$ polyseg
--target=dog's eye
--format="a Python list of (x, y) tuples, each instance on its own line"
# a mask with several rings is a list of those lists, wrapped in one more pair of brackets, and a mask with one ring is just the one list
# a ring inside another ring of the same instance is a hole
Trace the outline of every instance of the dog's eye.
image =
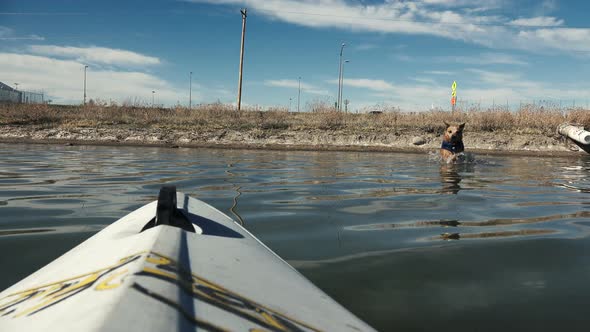
[(452, 133), (452, 130), (449, 130), (448, 133)]

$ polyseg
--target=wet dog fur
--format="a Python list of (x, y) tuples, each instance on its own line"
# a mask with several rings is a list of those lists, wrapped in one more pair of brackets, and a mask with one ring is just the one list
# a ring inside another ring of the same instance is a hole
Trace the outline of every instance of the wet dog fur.
[(445, 128), (442, 140), (443, 140), (442, 145), (440, 151), (441, 158), (448, 163), (456, 161), (458, 153), (464, 152), (463, 137), (463, 131), (466, 123), (462, 123), (458, 125), (453, 125), (448, 123), (444, 120)]

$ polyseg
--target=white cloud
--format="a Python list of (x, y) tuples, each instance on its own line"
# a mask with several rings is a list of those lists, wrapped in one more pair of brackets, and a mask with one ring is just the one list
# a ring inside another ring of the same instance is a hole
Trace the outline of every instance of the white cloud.
[(425, 74), (438, 75), (452, 75), (453, 73), (449, 71), (432, 70), (430, 71), (424, 71)]
[(540, 27), (549, 27), (562, 26), (565, 22), (562, 20), (554, 17), (538, 16), (540, 17), (526, 18), (520, 18), (512, 21), (507, 24), (512, 25), (523, 26)]
[(363, 44), (355, 45), (354, 49), (358, 51), (366, 51), (375, 49), (379, 47), (377, 44), (369, 43), (361, 43)]
[[(471, 105), (479, 105), (484, 108), (493, 105), (504, 105), (508, 103), (510, 107), (517, 108), (520, 102), (525, 103), (542, 100), (552, 101), (559, 105), (560, 100), (571, 102), (577, 98), (579, 105), (590, 90), (590, 85), (570, 84), (556, 84), (530, 80), (526, 78), (525, 74), (517, 71), (499, 71), (485, 70), (478, 68), (468, 68), (457, 75), (465, 79), (458, 79), (458, 99), (461, 107), (467, 108)], [(434, 75), (442, 75), (439, 80), (426, 77), (412, 77), (406, 80), (396, 82), (372, 78), (345, 78), (344, 83), (348, 96), (352, 96), (351, 105), (351, 110), (378, 105), (387, 105), (398, 107), (403, 111), (422, 111), (429, 110), (432, 106), (450, 110), (451, 86), (452, 80), (443, 76), (455, 74), (451, 72), (434, 70), (423, 72)], [(296, 81), (277, 81), (274, 84), (297, 89)], [(330, 79), (325, 82), (335, 85), (338, 83), (338, 79)]]
[(432, 12), (425, 10), (420, 1), (388, 1), (384, 3), (371, 5), (355, 4), (342, 0), (295, 1), (291, 0), (193, 0), (193, 2), (205, 2), (217, 4), (245, 4), (254, 11), (271, 18), (294, 24), (315, 28), (332, 27), (343, 28), (355, 31), (392, 32), (405, 33), (432, 34), (451, 38), (455, 36), (449, 27), (439, 27), (435, 25), (416, 22), (415, 19), (420, 18), (436, 19), (440, 22), (453, 23), (464, 23), (464, 25), (460, 24), (452, 30), (473, 29), (459, 15), (447, 10), (436, 12)]
[(451, 56), (443, 56), (433, 57), (428, 61), (452, 62), (466, 64), (471, 64), (484, 65), (495, 64), (518, 65), (528, 65), (528, 63), (513, 55), (508, 54), (504, 53), (482, 53), (476, 56), (463, 56), (459, 55)]
[(299, 80), (281, 79), (279, 80), (266, 80), (264, 83), (266, 86), (275, 87), (298, 89), (300, 83), (301, 90), (307, 93), (319, 95), (329, 95), (330, 93), (326, 90), (310, 84), (303, 82), (299, 83)]
[(543, 0), (537, 7), (536, 12), (540, 15), (546, 15), (546, 14), (554, 11), (557, 10), (558, 6), (556, 0)]
[[(7, 82), (18, 82), (21, 89), (32, 91), (44, 91), (48, 99), (58, 103), (81, 103), (83, 95), (83, 70), (84, 64), (76, 61), (59, 59), (44, 56), (10, 53), (0, 53), (0, 68), (2, 68), (2, 79)], [(120, 102), (137, 99), (146, 103), (151, 103), (151, 91), (156, 90), (155, 103), (171, 105), (179, 101), (183, 101), (188, 98), (168, 82), (153, 75), (134, 71), (123, 71), (95, 69), (89, 68), (87, 75), (87, 92), (88, 98), (107, 100), (114, 100)], [(196, 101), (200, 98), (198, 91), (193, 91), (193, 97)]]
[[(513, 90), (520, 90), (523, 95), (541, 95), (546, 94), (547, 89), (544, 88), (544, 83), (527, 80), (522, 73), (514, 72), (504, 72), (492, 71), (477, 69), (467, 69), (467, 71), (477, 75), (480, 83), (483, 83), (494, 88), (498, 87), (505, 88), (509, 88)], [(477, 82), (476, 78), (475, 82)]]
[(433, 79), (431, 78), (417, 77), (412, 77), (411, 79), (416, 82), (420, 83), (429, 84), (434, 84), (438, 83)]
[(493, 100), (502, 103), (507, 101), (512, 104), (520, 102), (530, 102), (533, 100), (553, 100), (583, 98), (590, 89), (590, 86), (585, 86), (578, 84), (562, 84), (556, 85), (549, 83), (537, 81), (533, 81), (526, 79), (522, 73), (514, 72), (504, 72), (490, 71), (478, 69), (469, 69), (467, 70), (475, 75), (473, 85), (465, 89), (458, 88), (458, 94), (461, 98), (473, 101), (481, 100), (486, 104), (491, 104)]
[[(343, 85), (351, 87), (368, 89), (374, 91), (389, 91), (394, 89), (395, 87), (391, 84), (383, 80), (375, 79), (370, 79), (362, 78), (358, 79), (350, 78), (345, 78), (343, 81)], [(328, 80), (327, 83), (337, 84), (339, 80), (335, 79), (333, 80)]]
[[(564, 84), (556, 85), (543, 82), (527, 80), (523, 74), (518, 72), (504, 72), (483, 70), (474, 68), (466, 70), (470, 75), (469, 81), (458, 81), (457, 93), (459, 102), (465, 105), (479, 104), (483, 107), (508, 103), (512, 107), (517, 107), (520, 102), (527, 103), (540, 100), (552, 100), (557, 103), (561, 100), (571, 101), (577, 98), (580, 103), (590, 89), (590, 85), (582, 86), (578, 84)], [(374, 92), (362, 98), (364, 106), (381, 104), (394, 106), (406, 111), (418, 111), (429, 110), (432, 106), (450, 109), (451, 87), (452, 79), (446, 84), (440, 84), (434, 80), (417, 78), (397, 83), (376, 79), (358, 78), (344, 81), (344, 85), (362, 89), (367, 89)], [(353, 101), (351, 105), (357, 108), (360, 103)], [(338, 80), (331, 80), (328, 82), (336, 84)], [(371, 96), (374, 101), (369, 101)]]
[[(291, 0), (187, 0), (194, 2), (201, 2), (225, 5), (245, 5), (255, 13), (277, 20), (297, 25), (314, 28), (336, 28), (355, 31), (420, 35), (428, 35), (467, 42), (497, 49), (516, 49), (530, 51), (556, 50), (560, 51), (577, 50), (590, 50), (590, 29), (569, 29), (561, 27), (564, 23), (562, 19), (541, 15), (528, 18), (513, 19), (507, 16), (492, 14), (489, 10), (508, 3), (500, 0), (482, 0), (478, 1), (456, 0), (416, 0), (396, 1), (388, 0), (378, 3), (360, 1), (332, 0), (301, 1)], [(553, 7), (553, 1), (546, 2), (545, 7)]]
[(547, 49), (554, 49), (566, 51), (590, 51), (590, 29), (574, 28), (550, 28), (546, 29), (539, 29), (519, 32), (517, 39), (521, 42), (522, 48)]
[(395, 89), (380, 92), (373, 95), (376, 98), (380, 98), (382, 103), (389, 104), (398, 107), (403, 110), (407, 110), (418, 111), (430, 109), (432, 105), (437, 106), (445, 106), (448, 104), (447, 100), (450, 100), (450, 87), (443, 87), (439, 85), (434, 86), (430, 84), (401, 84), (395, 86)]
[(31, 45), (28, 50), (35, 54), (57, 57), (67, 59), (72, 59), (85, 64), (98, 64), (128, 66), (155, 65), (160, 63), (160, 59), (156, 57), (148, 56), (138, 53), (132, 51), (93, 46), (89, 47), (55, 46), (57, 45)]
[(519, 73), (511, 72), (509, 73), (476, 69), (471, 68), (466, 70), (468, 71), (477, 74), (482, 82), (494, 84), (513, 84), (522, 78), (522, 75)]
[(473, 6), (477, 6), (477, 8), (488, 10), (499, 7), (502, 2), (501, 0), (423, 0), (422, 2), (428, 4), (439, 5), (447, 7), (454, 7)]
[(402, 54), (393, 54), (392, 57), (394, 60), (406, 62), (410, 62), (414, 60), (415, 60), (415, 58), (408, 55)]
[(44, 40), (44, 38), (35, 34), (23, 36), (19, 35), (16, 35), (13, 29), (7, 27), (1, 26), (0, 27), (0, 40), (8, 40), (6, 41), (15, 40), (38, 40), (36, 41)]
[[(299, 81), (297, 80), (282, 79), (280, 80), (266, 80), (264, 83), (266, 86), (277, 87), (291, 88), (298, 89), (300, 85)], [(310, 88), (308, 87), (310, 86), (305, 83), (301, 83), (301, 88), (304, 89), (307, 87)]]
[(413, 56), (397, 54), (392, 55), (393, 59), (406, 62), (419, 61), (426, 61), (429, 63), (435, 62), (468, 64), (487, 65), (497, 64), (510, 65), (518, 65), (525, 66), (530, 64), (517, 56), (505, 53), (493, 52), (485, 52), (475, 55), (463, 55), (427, 56), (423, 55), (419, 56)]
[(528, 65), (528, 62), (522, 60), (516, 56), (508, 54), (502, 53), (483, 53), (474, 59), (462, 58), (465, 63), (484, 64), (499, 64), (520, 65)]

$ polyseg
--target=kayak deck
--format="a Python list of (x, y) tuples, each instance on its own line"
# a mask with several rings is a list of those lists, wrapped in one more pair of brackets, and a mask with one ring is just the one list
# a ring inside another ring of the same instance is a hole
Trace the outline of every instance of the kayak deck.
[(194, 232), (170, 224), (158, 224), (158, 220), (165, 220), (157, 201), (148, 204), (122, 218), (46, 266), (0, 294), (0, 331), (27, 330), (139, 331), (188, 330), (235, 331), (373, 331), (371, 327), (354, 316), (307, 280), (246, 230), (224, 214), (205, 203), (175, 191), (176, 208), (193, 227)]

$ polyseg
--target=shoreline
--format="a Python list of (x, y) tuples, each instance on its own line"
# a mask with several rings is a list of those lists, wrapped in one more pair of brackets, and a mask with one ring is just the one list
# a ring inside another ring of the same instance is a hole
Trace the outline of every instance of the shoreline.
[[(0, 126), (0, 143), (11, 144), (51, 144), (55, 145), (156, 147), (167, 148), (198, 148), (291, 151), (332, 151), (355, 152), (406, 153), (420, 154), (438, 150), (441, 138), (434, 133), (427, 133), (423, 131), (411, 130), (402, 133), (376, 132), (368, 133), (334, 132), (307, 130), (287, 131), (230, 131), (221, 129), (198, 133), (196, 138), (194, 130), (157, 128), (123, 128), (119, 126), (113, 126), (109, 128), (40, 128), (33, 126)], [(553, 135), (514, 133), (495, 133), (467, 132), (464, 139), (467, 152), (483, 155), (500, 155), (546, 157), (579, 157), (587, 154), (582, 151), (575, 151), (567, 147), (565, 142)], [(421, 137), (426, 143), (414, 146), (411, 141), (416, 137)]]
[(264, 110), (256, 108), (238, 111), (233, 106), (218, 103), (201, 105), (190, 109), (181, 107), (169, 108), (140, 107), (99, 104), (86, 105), (0, 104), (0, 142), (10, 143), (166, 147), (236, 149), (371, 152), (394, 153), (423, 153), (436, 152), (440, 149), (445, 123), (466, 123), (463, 140), (466, 151), (484, 155), (501, 155), (563, 157), (587, 155), (576, 144), (555, 132), (562, 123), (574, 123), (590, 127), (590, 112), (581, 109), (563, 110), (524, 105), (516, 112), (499, 109), (475, 109), (453, 112), (434, 110), (422, 112), (400, 112), (394, 109), (378, 108), (372, 112), (356, 114), (335, 111), (332, 106), (320, 103), (312, 105), (310, 112), (290, 112), (276, 108)]

